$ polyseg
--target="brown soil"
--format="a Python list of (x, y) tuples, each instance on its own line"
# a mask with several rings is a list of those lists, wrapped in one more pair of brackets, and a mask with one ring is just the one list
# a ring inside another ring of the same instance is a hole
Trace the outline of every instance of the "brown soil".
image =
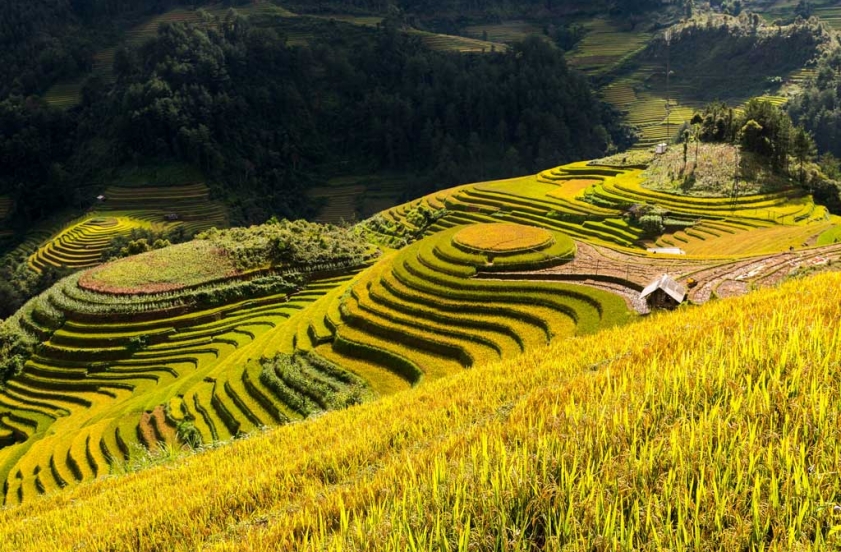
[(836, 244), (736, 260), (720, 259), (694, 259), (671, 256), (659, 258), (651, 256), (629, 254), (603, 247), (576, 242), (578, 250), (575, 258), (570, 262), (543, 270), (507, 274), (508, 278), (517, 275), (529, 280), (564, 280), (617, 293), (625, 299), (629, 307), (640, 313), (647, 313), (647, 306), (639, 299), (640, 289), (662, 274), (667, 273), (684, 283), (691, 276), (698, 284), (687, 292), (689, 300), (696, 304), (705, 303), (714, 293), (720, 297), (732, 297), (744, 294), (754, 288), (776, 285), (799, 270), (806, 269), (820, 270), (841, 262), (841, 244)]

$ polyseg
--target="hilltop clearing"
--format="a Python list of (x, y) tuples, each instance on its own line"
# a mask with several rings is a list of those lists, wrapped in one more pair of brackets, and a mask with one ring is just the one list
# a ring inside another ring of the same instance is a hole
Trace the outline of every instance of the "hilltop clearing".
[(494, 363), (395, 396), (267, 433), (125, 477), (109, 478), (0, 512), (0, 539), (17, 550), (70, 549), (79, 546), (122, 549), (307, 550), (336, 549), (427, 550), (505, 547), (514, 550), (606, 547), (739, 549), (759, 546), (779, 549), (839, 547), (833, 509), (841, 500), (836, 482), (839, 350), (839, 304), (824, 299), (841, 293), (841, 278), (836, 274), (794, 282), (738, 300), (722, 302), (538, 349), (512, 360)]

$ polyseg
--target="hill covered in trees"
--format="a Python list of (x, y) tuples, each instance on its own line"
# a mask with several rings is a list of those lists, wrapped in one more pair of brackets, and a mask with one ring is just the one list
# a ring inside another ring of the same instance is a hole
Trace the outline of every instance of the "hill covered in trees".
[(324, 21), (308, 45), (291, 47), (269, 21), (259, 26), (233, 14), (201, 23), (165, 25), (157, 37), (139, 48), (117, 51), (114, 85), (93, 81), (85, 88), (82, 106), (69, 112), (53, 109), (34, 98), (11, 95), (0, 106), (2, 128), (0, 194), (10, 194), (23, 221), (35, 219), (60, 206), (78, 202), (78, 189), (123, 165), (151, 160), (179, 160), (195, 165), (220, 184), (219, 191), (234, 207), (234, 220), (259, 223), (271, 215), (300, 216), (310, 213), (303, 192), (325, 166), (342, 166), (345, 172), (391, 169), (419, 173), (427, 186), (442, 186), (473, 179), (532, 171), (558, 161), (599, 155), (611, 147), (627, 144), (628, 135), (609, 108), (598, 102), (585, 78), (567, 69), (563, 53), (538, 40), (527, 41), (505, 52), (468, 56), (430, 50), (417, 38), (390, 27), (362, 30), (352, 25)]

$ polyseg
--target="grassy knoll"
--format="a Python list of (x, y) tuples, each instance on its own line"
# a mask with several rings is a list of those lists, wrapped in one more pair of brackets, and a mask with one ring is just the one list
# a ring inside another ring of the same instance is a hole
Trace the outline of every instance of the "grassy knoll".
[(177, 290), (235, 276), (239, 274), (230, 258), (208, 241), (196, 240), (105, 264), (84, 274), (80, 282), (83, 288), (103, 293), (121, 294), (156, 293)]
[(84, 545), (93, 549), (338, 550), (545, 549), (831, 549), (841, 546), (833, 507), (841, 501), (835, 476), (839, 446), (835, 434), (839, 404), (839, 304), (825, 297), (841, 293), (841, 277), (834, 273), (671, 315), (653, 317), (639, 324), (537, 349), (513, 360), (494, 363), (383, 400), (280, 429), (130, 476), (111, 478), (0, 512), (0, 540), (15, 550), (70, 549)]
[[(654, 157), (645, 174), (646, 181), (645, 186), (654, 190), (670, 192), (692, 196), (708, 196), (712, 197), (749, 195), (778, 190), (790, 185), (788, 179), (773, 173), (750, 153), (741, 153), (738, 147), (730, 144), (691, 143), (687, 150), (687, 161), (684, 165), (682, 145), (674, 145), (665, 154)], [(738, 185), (733, 185), (738, 174)]]

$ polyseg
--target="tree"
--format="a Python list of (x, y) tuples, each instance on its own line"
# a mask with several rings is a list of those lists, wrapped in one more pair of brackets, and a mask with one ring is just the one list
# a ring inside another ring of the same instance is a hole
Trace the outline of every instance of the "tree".
[(792, 144), (792, 152), (799, 165), (800, 180), (801, 186), (804, 182), (805, 176), (804, 164), (814, 159), (816, 152), (816, 148), (815, 143), (809, 132), (799, 126), (794, 129)]
[(814, 11), (813, 7), (811, 2), (807, 0), (800, 0), (795, 8), (794, 13), (798, 16), (804, 19), (808, 19), (813, 15)]

